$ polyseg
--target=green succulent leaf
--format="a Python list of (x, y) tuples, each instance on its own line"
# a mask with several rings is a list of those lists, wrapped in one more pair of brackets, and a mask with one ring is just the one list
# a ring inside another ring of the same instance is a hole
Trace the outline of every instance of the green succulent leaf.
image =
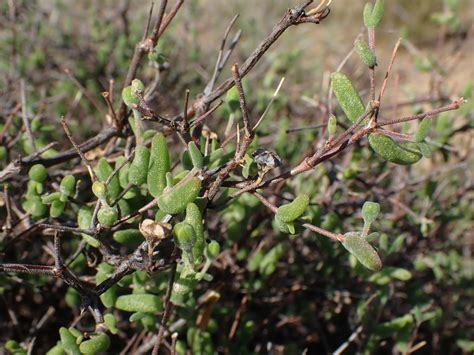
[(302, 194), (296, 197), (294, 201), (288, 204), (279, 207), (276, 214), (280, 220), (284, 222), (289, 223), (294, 221), (303, 215), (306, 209), (309, 204), (309, 198), (306, 194)]
[(219, 255), (220, 251), (220, 246), (218, 242), (213, 240), (207, 245), (206, 252), (206, 254), (208, 258), (213, 259), (217, 257)]
[(331, 136), (335, 135), (337, 128), (337, 117), (334, 115), (330, 115), (329, 119), (328, 120), (327, 127), (328, 135)]
[(129, 312), (154, 313), (158, 312), (162, 310), (162, 302), (159, 296), (154, 295), (150, 294), (133, 294), (129, 295), (123, 295), (118, 297), (116, 301), (115, 306), (117, 309)]
[(114, 240), (119, 243), (128, 246), (133, 247), (137, 247), (142, 241), (143, 243), (143, 237), (139, 230), (137, 229), (125, 229), (118, 231), (114, 232), (113, 237)]
[(233, 113), (239, 110), (240, 108), (240, 101), (238, 92), (237, 88), (234, 85), (232, 88), (228, 90), (226, 96), (225, 100), (228, 106), (231, 113)]
[(116, 206), (112, 207), (108, 206), (102, 206), (99, 210), (97, 214), (97, 219), (102, 226), (106, 227), (110, 227), (117, 221), (118, 217), (118, 211)]
[(131, 86), (130, 86), (123, 88), (122, 94), (122, 98), (126, 106), (130, 107), (128, 108), (132, 108), (134, 107), (140, 103), (140, 99), (134, 92)]
[(194, 142), (189, 142), (188, 145), (188, 149), (191, 161), (192, 161), (192, 165), (197, 169), (202, 169), (203, 167), (203, 157), (201, 152), (197, 146)]
[(55, 218), (59, 218), (57, 217), (61, 216), (64, 211), (66, 204), (67, 203), (59, 200), (56, 200), (52, 202), (50, 209), (50, 217)]
[(198, 206), (194, 203), (189, 203), (186, 208), (186, 213), (185, 222), (189, 223), (193, 227), (196, 238), (192, 251), (194, 261), (197, 265), (201, 260), (204, 252), (205, 244), (204, 228), (203, 219), (201, 212)]
[(110, 339), (108, 335), (104, 333), (100, 333), (100, 334), (92, 336), (90, 339), (82, 342), (79, 347), (80, 351), (84, 354), (96, 354), (104, 352), (109, 348), (111, 343)]
[(180, 306), (184, 306), (187, 298), (191, 295), (196, 284), (197, 283), (196, 274), (193, 270), (185, 266), (184, 266), (178, 278), (173, 285), (172, 292), (170, 300), (174, 305)]
[(415, 136), (415, 141), (418, 143), (423, 142), (427, 136), (431, 127), (432, 119), (428, 117), (422, 120), (419, 124), (416, 131)]
[[(94, 170), (96, 174), (99, 181), (105, 183), (109, 177), (113, 172), (113, 168), (109, 163), (106, 158), (100, 158)], [(120, 183), (118, 177), (115, 175), (107, 186), (107, 196), (112, 200), (118, 197), (121, 191)]]
[(141, 94), (144, 92), (145, 88), (145, 87), (142, 81), (138, 79), (133, 79), (131, 83), (132, 91), (137, 94)]
[(377, 133), (373, 133), (368, 136), (369, 144), (376, 153), (386, 160), (393, 163), (401, 165), (410, 165), (415, 163), (419, 161), (422, 157), (422, 155), (418, 149), (417, 145), (408, 145), (410, 144), (400, 145), (398, 144), (391, 138), (382, 134)]
[(61, 342), (62, 346), (68, 355), (80, 355), (81, 353), (79, 347), (76, 342), (76, 337), (72, 334), (70, 330), (62, 326), (59, 330)]
[(41, 164), (36, 164), (31, 167), (28, 173), (30, 179), (39, 183), (43, 183), (44, 182), (46, 178), (48, 173), (46, 168)]
[(379, 204), (374, 202), (366, 201), (363, 206), (362, 209), (362, 215), (365, 223), (370, 225), (370, 224), (374, 222), (378, 215), (380, 211), (380, 206)]
[(370, 68), (374, 68), (377, 64), (377, 61), (375, 53), (370, 49), (368, 45), (363, 39), (359, 37), (355, 40), (354, 46), (355, 50), (362, 62)]
[(371, 3), (366, 3), (363, 14), (364, 22), (365, 26), (368, 28), (374, 28), (378, 26), (381, 22), (383, 18), (384, 12), (384, 0), (376, 0), (375, 6), (374, 4), (373, 7)]
[(374, 271), (378, 271), (382, 268), (382, 264), (381, 260), (379, 256), (375, 250), (361, 234), (356, 232), (351, 232), (344, 234), (344, 239), (342, 242), (343, 246), (363, 265), (367, 268)]
[(199, 194), (201, 186), (201, 182), (198, 178), (194, 177), (190, 177), (182, 180), (176, 185), (170, 188), (166, 188), (162, 194), (158, 197), (157, 202), (160, 209), (165, 213), (174, 215), (183, 212), (188, 204), (196, 199)]
[(139, 186), (143, 184), (147, 181), (148, 169), (149, 166), (150, 152), (146, 146), (138, 145), (135, 150), (135, 155), (133, 160), (128, 171), (128, 176), (129, 182), (134, 185)]
[(332, 88), (337, 99), (339, 104), (349, 120), (353, 123), (357, 121), (357, 119), (365, 113), (365, 108), (359, 95), (355, 89), (352, 83), (344, 74), (337, 72), (331, 74)]
[(282, 232), (288, 234), (292, 234), (292, 235), (296, 233), (296, 230), (293, 222), (286, 222), (282, 221), (279, 215), (275, 214), (275, 223), (278, 229)]
[(59, 190), (62, 196), (63, 197), (67, 198), (73, 196), (75, 192), (76, 178), (72, 175), (67, 175), (66, 177), (65, 175), (61, 181)]
[(41, 196), (41, 199), (44, 204), (51, 204), (55, 201), (60, 199), (61, 195), (61, 193), (59, 192), (55, 192)]
[(165, 136), (161, 133), (156, 133), (152, 140), (147, 178), (147, 183), (148, 189), (151, 195), (156, 198), (162, 193), (166, 186), (166, 175), (171, 169), (171, 160)]

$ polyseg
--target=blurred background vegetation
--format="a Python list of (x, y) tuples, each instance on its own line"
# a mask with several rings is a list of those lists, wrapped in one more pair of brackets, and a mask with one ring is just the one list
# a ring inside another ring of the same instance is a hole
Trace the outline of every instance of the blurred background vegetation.
[[(180, 332), (179, 349), (191, 349), (195, 353), (331, 353), (355, 334), (347, 349), (348, 353), (470, 353), (474, 352), (473, 225), (473, 145), (474, 7), (471, 0), (399, 1), (387, 1), (384, 22), (377, 32), (378, 88), (382, 82), (394, 44), (400, 36), (405, 39), (397, 57), (381, 115), (387, 118), (420, 112), (461, 96), (471, 100), (458, 112), (442, 114), (436, 119), (431, 136), (433, 156), (410, 168), (389, 165), (378, 160), (366, 146), (359, 145), (309, 174), (303, 174), (274, 192), (285, 201), (294, 191), (311, 195), (311, 222), (334, 232), (348, 231), (361, 224), (360, 209), (365, 199), (381, 203), (383, 216), (375, 229), (381, 233), (376, 243), (386, 267), (376, 274), (363, 269), (338, 245), (305, 231), (293, 239), (276, 231), (266, 210), (253, 197), (243, 196), (227, 210), (215, 212), (214, 222), (208, 225), (210, 235), (221, 243), (224, 252), (211, 269), (215, 280), (199, 286), (195, 293), (195, 303), (202, 306), (198, 298), (211, 290), (220, 293), (206, 327), (197, 338), (196, 319), (205, 311), (200, 307), (179, 310), (173, 320), (185, 319), (187, 326)], [(118, 103), (120, 89), (136, 44), (143, 34), (150, 2), (106, 0), (69, 1), (65, 0), (9, 1), (0, 2), (0, 125), (11, 110), (19, 93), (18, 78), (26, 79), (28, 108), (40, 123), (35, 129), (41, 146), (58, 140), (56, 151), (70, 147), (58, 125), (60, 116), (71, 114), (71, 129), (79, 142), (96, 134), (103, 125), (103, 117), (93, 104), (78, 95), (78, 89), (63, 70), (67, 69), (98, 100), (113, 78)], [(282, 76), (287, 77), (278, 99), (258, 136), (259, 145), (277, 151), (286, 164), (295, 164), (318, 137), (318, 131), (306, 130), (290, 133), (286, 130), (321, 123), (319, 105), (326, 102), (330, 75), (352, 48), (354, 40), (363, 29), (362, 12), (365, 1), (333, 0), (330, 16), (320, 25), (303, 25), (289, 29), (245, 80), (253, 117), (260, 116)], [(194, 96), (200, 93), (212, 74), (222, 36), (233, 15), (240, 14), (235, 27), (242, 29), (242, 38), (229, 63), (242, 62), (296, 0), (188, 0), (159, 45), (168, 64), (161, 75), (155, 107), (166, 116), (180, 113), (186, 88)], [(57, 328), (68, 325), (79, 316), (78, 303), (66, 298), (67, 287), (44, 277), (0, 275), (0, 343), (13, 339), (20, 342), (36, 337), (35, 353), (45, 353), (58, 339)], [(0, 246), (0, 261), (52, 262), (42, 251), (40, 240)], [(110, 353), (119, 353), (134, 334), (147, 331), (146, 326), (128, 322), (128, 316), (117, 316), (122, 327)], [(353, 55), (343, 69), (367, 96), (368, 77), (364, 66)], [(222, 132), (227, 113), (223, 108), (208, 125)], [(139, 78), (150, 83), (156, 72), (145, 64)], [(239, 306), (242, 310), (239, 328), (232, 337), (228, 336)], [(17, 140), (19, 155), (31, 153), (25, 137)], [(52, 306), (55, 310), (41, 329), (34, 326)], [(161, 292), (167, 278), (153, 280)], [(402, 132), (413, 132), (414, 124), (402, 125)], [(84, 259), (76, 265), (77, 270), (87, 270)], [(134, 351), (143, 350), (137, 342)]]

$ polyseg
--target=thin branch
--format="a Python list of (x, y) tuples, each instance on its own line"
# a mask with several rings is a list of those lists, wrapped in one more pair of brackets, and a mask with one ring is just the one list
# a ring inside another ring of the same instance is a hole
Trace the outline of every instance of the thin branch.
[(188, 119), (187, 115), (189, 103), (190, 90), (188, 88), (185, 93), (185, 99), (184, 108), (183, 113), (184, 111), (184, 117), (183, 117), (185, 125), (186, 124), (188, 124)]
[[(331, 239), (335, 241), (341, 241), (345, 238), (340, 234), (335, 234), (323, 229), (308, 223), (302, 223), (301, 225), (305, 228), (314, 232), (322, 235)], [(261, 202), (274, 213), (276, 213), (278, 209), (277, 207), (260, 194), (256, 192), (251, 193)]]
[(26, 102), (26, 92), (25, 83), (23, 79), (21, 79), (20, 82), (21, 102), (22, 118), (26, 133), (33, 152), (36, 152), (36, 147), (32, 130), (31, 129), (30, 122), (28, 116)]
[(114, 223), (113, 227), (115, 227), (121, 224), (130, 219), (142, 214), (157, 205), (157, 203), (156, 199), (154, 199), (146, 205), (141, 208), (138, 210), (129, 214), (129, 215), (123, 217)]
[[(244, 136), (241, 144), (237, 144), (237, 148), (234, 157), (219, 173), (216, 178), (216, 179), (209, 189), (208, 195), (208, 199), (212, 200), (216, 195), (220, 186), (225, 180), (229, 176), (230, 172), (237, 168), (241, 163), (254, 137), (254, 133), (251, 128), (248, 109), (241, 81), (238, 65), (236, 63), (232, 68), (235, 85), (239, 95), (239, 101), (243, 119), (244, 129)], [(239, 133), (241, 129), (237, 128), (237, 133)], [(240, 143), (240, 135), (238, 140)]]
[(446, 106), (415, 115), (408, 116), (404, 117), (381, 121), (377, 124), (377, 128), (389, 125), (405, 122), (416, 120), (420, 120), (427, 117), (432, 117), (440, 113), (459, 109), (466, 101), (462, 98), (456, 100), (450, 104)]
[(101, 114), (103, 117), (106, 114), (102, 107), (88, 91), (74, 76), (67, 67), (64, 71), (70, 80), (76, 85), (79, 90), (91, 103)]
[[(156, 46), (159, 39), (161, 35), (160, 28), (163, 18), (167, 3), (167, 0), (162, 0), (156, 23), (154, 27), (153, 31), (150, 37), (145, 38), (147, 34), (148, 30), (148, 25), (145, 31), (144, 37), (145, 39), (141, 41), (135, 46), (135, 50), (124, 82), (123, 87), (129, 86), (135, 77), (139, 67), (142, 59), (145, 53), (151, 50)], [(120, 129), (123, 125), (127, 114), (127, 107), (122, 100), (120, 107), (118, 111), (118, 119), (120, 123)]]
[(146, 27), (142, 38), (142, 41), (144, 41), (148, 35), (151, 23), (152, 16), (153, 14), (154, 6), (154, 2), (152, 2), (150, 6), (149, 12), (148, 14)]
[(171, 296), (174, 282), (176, 273), (176, 268), (178, 264), (174, 263), (171, 270), (170, 274), (164, 302), (165, 308), (162, 317), (157, 337), (152, 351), (152, 355), (157, 355), (161, 345), (163, 338), (165, 332), (166, 324), (171, 313), (173, 305), (170, 301)]
[(174, 18), (183, 4), (184, 2), (184, 0), (177, 0), (175, 5), (168, 15), (166, 15), (166, 16), (162, 22), (162, 24), (159, 31), (159, 35), (161, 38), (161, 36), (167, 28)]
[(155, 47), (159, 39), (160, 35), (160, 29), (166, 9), (168, 0), (161, 0), (161, 2), (157, 18), (152, 34), (150, 38), (153, 44), (153, 47)]
[(195, 119), (191, 126), (194, 127), (200, 124), (209, 116), (217, 110), (223, 103), (223, 102), (221, 99), (215, 106), (211, 107), (208, 111), (204, 113), (200, 116)]
[(246, 102), (245, 94), (243, 88), (239, 71), (239, 67), (238, 64), (234, 64), (232, 68), (232, 72), (235, 85), (239, 95), (240, 106), (242, 114), (243, 126), (245, 133), (246, 137), (251, 137), (253, 133), (251, 128), (248, 108)]
[(113, 107), (113, 105), (110, 99), (110, 92), (106, 91), (104, 92), (102, 92), (101, 95), (104, 99), (108, 107), (109, 111), (109, 115), (112, 119), (112, 125), (115, 129), (116, 128), (119, 126), (119, 121), (115, 111)]
[[(303, 5), (296, 6), (285, 13), (285, 14), (275, 26), (271, 32), (257, 47), (241, 66), (239, 73), (241, 78), (244, 78), (253, 68), (270, 48), (289, 27), (307, 22), (314, 23), (318, 23), (329, 15), (327, 10), (320, 12), (309, 17), (304, 17), (304, 9), (314, 1), (310, 1), (306, 1)], [(230, 77), (217, 87), (208, 95), (198, 100), (197, 106), (208, 105), (227, 92), (234, 84), (233, 77)], [(174, 118), (177, 119), (175, 120), (182, 119), (183, 113)]]
[(97, 177), (95, 172), (91, 164), (74, 140), (67, 124), (64, 117), (61, 118), (61, 123), (67, 137), (77, 152), (83, 162), (86, 166), (88, 170), (92, 180), (94, 183), (97, 179)]
[(9, 193), (9, 188), (8, 184), (4, 184), (4, 197), (5, 205), (7, 212), (7, 214), (5, 224), (2, 229), (6, 232), (8, 233), (12, 228), (12, 218), (11, 203)]
[(260, 118), (255, 125), (252, 130), (255, 132), (269, 111), (279, 92), (282, 86), (285, 79), (285, 77), (282, 77), (269, 103), (268, 103), (266, 108)]
[(57, 231), (66, 232), (71, 232), (77, 234), (86, 234), (90, 236), (94, 237), (95, 234), (94, 231), (82, 229), (74, 227), (69, 227), (61, 225), (56, 225), (44, 223), (40, 223), (38, 226), (43, 229), (52, 229)]
[(378, 100), (379, 104), (380, 104), (384, 96), (389, 77), (398, 51), (399, 47), (401, 43), (401, 38), (399, 38), (393, 50), (389, 66), (385, 75), (384, 81), (381, 90), (379, 94)]
[(213, 89), (215, 85), (217, 79), (221, 72), (223, 67), (222, 58), (228, 36), (234, 24), (239, 16), (239, 14), (236, 14), (231, 21), (228, 26), (221, 41), (221, 44), (218, 55), (215, 65), (214, 71), (212, 76), (204, 91), (204, 95), (208, 95)]

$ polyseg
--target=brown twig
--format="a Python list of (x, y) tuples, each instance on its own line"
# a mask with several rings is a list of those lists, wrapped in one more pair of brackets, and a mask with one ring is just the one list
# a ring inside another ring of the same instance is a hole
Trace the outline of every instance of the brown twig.
[(176, 273), (176, 268), (178, 264), (174, 263), (171, 269), (167, 288), (165, 296), (164, 305), (165, 308), (162, 317), (157, 337), (152, 351), (152, 355), (157, 355), (161, 345), (163, 338), (165, 332), (166, 324), (171, 313), (173, 305), (170, 301), (171, 296), (174, 282)]
[[(239, 72), (241, 78), (244, 78), (253, 68), (270, 48), (289, 27), (305, 23), (318, 23), (329, 15), (326, 9), (309, 17), (304, 17), (304, 9), (314, 1), (310, 0), (299, 6), (296, 6), (285, 13), (285, 14), (275, 26), (271, 32), (257, 47), (241, 66)], [(197, 106), (204, 106), (214, 101), (223, 95), (234, 85), (233, 76), (227, 79), (210, 93), (204, 97), (198, 100)], [(184, 113), (182, 113), (175, 117), (176, 121), (182, 119)]]
[(104, 99), (108, 107), (109, 111), (109, 115), (112, 119), (112, 127), (117, 128), (119, 125), (119, 121), (112, 104), (110, 97), (110, 92), (106, 91), (107, 92), (102, 92), (101, 95)]
[(223, 54), (228, 36), (231, 30), (239, 15), (238, 14), (233, 17), (227, 28), (221, 41), (221, 44), (218, 55), (215, 65), (214, 71), (211, 79), (204, 90), (204, 95), (208, 95), (212, 91), (217, 80), (225, 64), (225, 63), (222, 59)]
[[(340, 241), (344, 240), (344, 239), (343, 235), (339, 234), (332, 233), (328, 231), (313, 225), (309, 223), (302, 223), (301, 225), (305, 228), (314, 232), (322, 235), (331, 239), (335, 241)], [(260, 194), (256, 192), (251, 193), (261, 202), (274, 213), (276, 213), (278, 209), (277, 207)]]
[(8, 233), (12, 228), (12, 218), (11, 203), (9, 193), (9, 188), (8, 184), (5, 184), (3, 189), (4, 195), (5, 206), (7, 211), (7, 214), (5, 223), (3, 227), (3, 230)]
[(415, 115), (411, 115), (409, 116), (381, 121), (378, 123), (376, 127), (381, 127), (389, 125), (401, 123), (416, 120), (420, 120), (427, 117), (432, 117), (440, 113), (459, 109), (466, 101), (462, 98), (456, 100), (450, 104), (439, 108)]
[(177, 0), (175, 5), (173, 9), (171, 10), (169, 14), (168, 13), (164, 19), (163, 18), (162, 24), (159, 31), (159, 36), (161, 36), (167, 28), (171, 22), (177, 14), (184, 2), (184, 0)]
[(92, 104), (102, 116), (105, 116), (106, 114), (101, 106), (95, 99), (88, 91), (74, 76), (67, 67), (66, 69), (65, 67), (64, 71), (70, 80), (76, 85), (79, 90)]
[[(166, 8), (167, 0), (162, 0), (156, 22), (152, 33), (149, 37), (142, 40), (135, 46), (135, 50), (124, 82), (123, 87), (129, 86), (135, 77), (139, 67), (144, 54), (150, 51), (156, 46), (161, 35), (160, 28)], [(127, 107), (123, 101), (122, 101), (117, 114), (120, 125), (119, 129), (123, 126), (127, 113)], [(144, 37), (146, 37), (148, 30), (148, 25), (145, 31)]]
[(33, 133), (31, 129), (30, 122), (28, 116), (26, 102), (26, 92), (25, 83), (23, 79), (21, 79), (20, 82), (21, 102), (22, 118), (26, 133), (33, 152), (36, 152), (36, 145), (34, 139)]
[(385, 75), (384, 80), (378, 99), (379, 105), (380, 105), (384, 96), (388, 81), (398, 50), (399, 47), (401, 43), (401, 38), (399, 38), (394, 47), (388, 68)]
[(97, 179), (97, 176), (91, 164), (80, 148), (75, 142), (67, 124), (64, 117), (61, 118), (61, 123), (67, 137), (80, 157), (83, 162), (86, 166), (88, 170), (92, 180), (94, 183)]
[[(249, 146), (253, 140), (254, 133), (251, 127), (248, 109), (245, 96), (243, 89), (238, 65), (236, 63), (232, 68), (233, 75), (235, 83), (239, 96), (240, 108), (242, 113), (244, 136), (242, 142), (238, 147), (233, 158), (219, 173), (216, 179), (209, 189), (208, 198), (210, 201), (215, 197), (223, 181), (229, 176), (230, 172), (237, 168), (241, 163)], [(239, 132), (238, 128), (237, 132)]]

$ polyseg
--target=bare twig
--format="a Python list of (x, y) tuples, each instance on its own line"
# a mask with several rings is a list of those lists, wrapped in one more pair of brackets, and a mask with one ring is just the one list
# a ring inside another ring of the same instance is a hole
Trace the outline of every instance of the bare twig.
[[(161, 35), (160, 28), (166, 8), (167, 0), (162, 0), (156, 22), (152, 33), (149, 37), (144, 39), (137, 44), (124, 82), (123, 87), (129, 86), (135, 77), (139, 67), (144, 54), (150, 51), (156, 46)], [(120, 128), (123, 126), (125, 118), (127, 114), (127, 108), (124, 102), (122, 102), (118, 111), (118, 119), (120, 123)], [(146, 27), (144, 38), (148, 31), (148, 26)]]
[(399, 38), (393, 50), (389, 66), (385, 75), (384, 81), (381, 90), (379, 94), (378, 101), (380, 105), (383, 98), (391, 71), (396, 57), (397, 52), (401, 42), (401, 38)]
[(158, 35), (161, 36), (167, 28), (171, 22), (177, 14), (184, 2), (184, 0), (177, 0), (175, 5), (173, 9), (166, 16), (163, 20)]
[(169, 280), (166, 292), (165, 297), (164, 305), (165, 309), (163, 313), (158, 333), (154, 346), (153, 345), (152, 355), (157, 355), (161, 345), (163, 338), (165, 332), (166, 324), (170, 315), (173, 306), (170, 300), (172, 292), (175, 277), (176, 273), (176, 268), (177, 264), (175, 262), (171, 269)]
[[(308, 17), (304, 17), (304, 11), (306, 7), (310, 5), (313, 1), (306, 1), (303, 5), (297, 6), (287, 11), (270, 33), (257, 47), (241, 66), (239, 72), (241, 78), (244, 78), (253, 68), (270, 48), (289, 27), (304, 23), (318, 23), (328, 16), (328, 11), (324, 10)], [(233, 77), (230, 77), (221, 84), (210, 93), (197, 101), (196, 106), (204, 106), (214, 101), (228, 91), (234, 84)], [(183, 113), (174, 118), (178, 120), (183, 118)]]
[[(314, 232), (320, 234), (333, 240), (334, 241), (340, 241), (344, 240), (344, 239), (343, 235), (339, 234), (332, 233), (328, 231), (313, 225), (309, 223), (302, 223), (301, 225), (305, 228)], [(261, 202), (274, 213), (276, 213), (278, 208), (264, 197), (260, 194), (256, 192), (251, 193)]]
[(88, 91), (74, 76), (67, 67), (64, 71), (70, 80), (76, 85), (79, 90), (92, 104), (102, 116), (105, 116), (106, 112), (104, 111), (102, 107)]
[(80, 148), (75, 142), (70, 131), (68, 126), (64, 118), (65, 117), (62, 117), (61, 122), (63, 129), (65, 132), (67, 137), (71, 143), (74, 147), (81, 159), (86, 166), (88, 170), (91, 177), (92, 181), (96, 181), (97, 177), (93, 168), (89, 161)]
[[(253, 140), (254, 134), (251, 127), (248, 109), (241, 81), (238, 64), (235, 64), (232, 68), (235, 83), (239, 96), (240, 106), (242, 114), (244, 128), (244, 135), (242, 143), (237, 145), (238, 147), (233, 158), (219, 173), (216, 179), (209, 189), (208, 197), (210, 201), (215, 197), (222, 182), (229, 176), (230, 172), (237, 168), (243, 159), (248, 148)], [(236, 132), (240, 132), (239, 128)]]
[(34, 153), (35, 151), (36, 153), (36, 147), (32, 130), (31, 129), (30, 122), (28, 116), (26, 102), (26, 92), (25, 83), (23, 79), (21, 79), (20, 82), (21, 102), (22, 118), (26, 133), (31, 147)]
[(215, 85), (216, 81), (220, 74), (224, 66), (224, 64), (222, 60), (223, 53), (224, 51), (227, 38), (230, 32), (232, 27), (239, 16), (237, 13), (231, 21), (227, 28), (221, 41), (221, 44), (216, 62), (213, 74), (211, 78), (204, 91), (204, 95), (208, 95), (213, 89)]
[(377, 125), (377, 127), (382, 127), (388, 125), (396, 124), (416, 120), (420, 120), (427, 117), (433, 117), (438, 114), (444, 112), (456, 110), (460, 108), (466, 101), (462, 98), (454, 101), (450, 104), (437, 109), (432, 110), (422, 113), (415, 115), (408, 116), (404, 117), (381, 121)]
[(112, 119), (112, 125), (115, 129), (116, 128), (120, 125), (119, 124), (118, 118), (113, 107), (113, 105), (110, 98), (110, 92), (106, 91), (107, 92), (102, 92), (101, 94), (104, 99), (105, 100), (109, 110), (109, 115)]

